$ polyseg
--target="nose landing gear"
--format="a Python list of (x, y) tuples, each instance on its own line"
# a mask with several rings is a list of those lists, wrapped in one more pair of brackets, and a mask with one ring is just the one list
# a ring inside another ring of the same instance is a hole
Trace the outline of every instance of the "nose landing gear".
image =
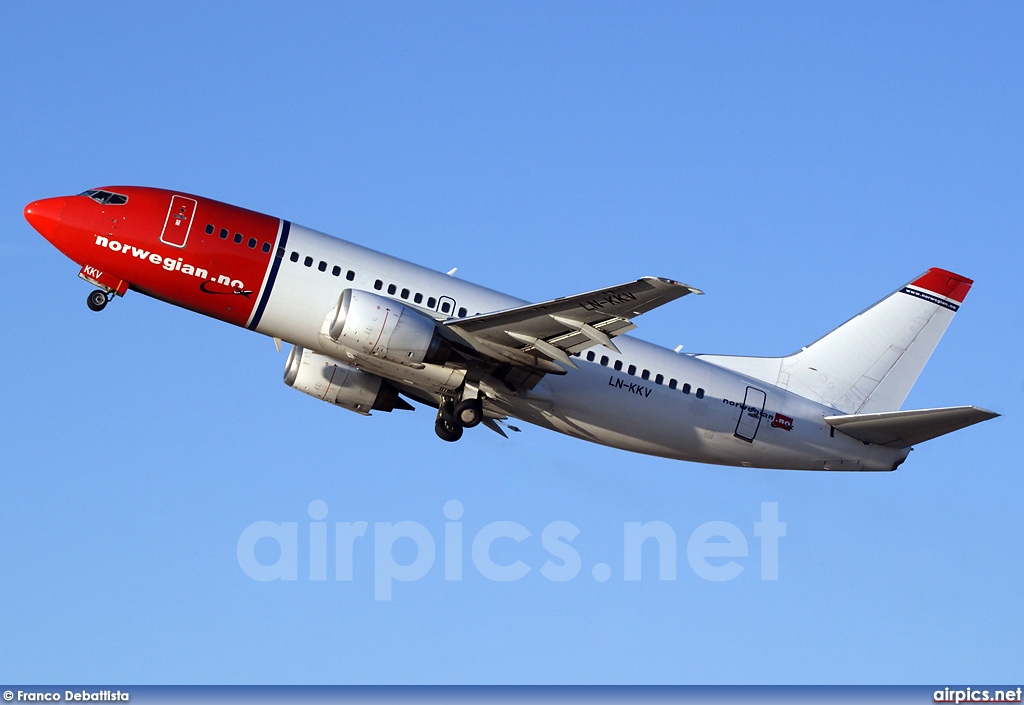
[(115, 295), (122, 296), (129, 290), (129, 283), (104, 272), (90, 264), (84, 264), (79, 274), (79, 278), (99, 288), (89, 293), (86, 303), (91, 311), (102, 311)]
[(103, 290), (98, 289), (91, 292), (90, 293), (87, 298), (87, 304), (90, 310), (97, 312), (103, 310), (112, 297), (112, 294)]

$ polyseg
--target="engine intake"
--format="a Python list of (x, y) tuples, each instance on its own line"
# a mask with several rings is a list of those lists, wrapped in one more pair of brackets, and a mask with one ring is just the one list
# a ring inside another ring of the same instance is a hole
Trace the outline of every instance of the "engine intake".
[(329, 335), (335, 341), (354, 351), (403, 364), (428, 364), (445, 365), (451, 354), (453, 345), (438, 332), (435, 321), (421, 313), (394, 300), (358, 289), (346, 289), (340, 297), (329, 326)]
[(312, 351), (295, 346), (290, 353), (284, 370), (284, 382), (291, 387), (317, 398), (367, 416), (372, 409), (389, 412), (395, 409), (413, 409), (411, 405), (400, 397), (396, 388), (380, 376), (360, 370)]

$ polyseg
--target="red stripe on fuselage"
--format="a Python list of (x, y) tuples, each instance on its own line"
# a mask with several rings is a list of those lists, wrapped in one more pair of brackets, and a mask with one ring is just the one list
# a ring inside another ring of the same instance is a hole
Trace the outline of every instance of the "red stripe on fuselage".
[[(54, 242), (67, 256), (82, 265), (90, 265), (130, 283), (133, 288), (160, 299), (244, 327), (258, 303), (260, 290), (273, 257), (281, 221), (276, 218), (220, 202), (180, 192), (151, 188), (114, 186), (103, 189), (128, 196), (125, 205), (103, 205), (86, 196), (69, 197), (66, 201)], [(169, 213), (174, 196), (195, 200), (194, 212), (190, 206), (180, 213)], [(187, 228), (187, 238), (163, 236), (165, 228)], [(167, 243), (183, 241), (185, 246), (179, 247)], [(227, 230), (227, 238), (219, 237), (222, 230)], [(207, 232), (207, 226), (213, 226), (212, 234)]]

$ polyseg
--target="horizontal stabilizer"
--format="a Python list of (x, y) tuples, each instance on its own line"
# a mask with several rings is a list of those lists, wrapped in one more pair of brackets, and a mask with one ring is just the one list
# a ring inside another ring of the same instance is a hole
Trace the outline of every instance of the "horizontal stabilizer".
[(1000, 414), (972, 406), (847, 415), (825, 416), (824, 420), (832, 427), (856, 439), (873, 444), (897, 448), (905, 448), (998, 416)]

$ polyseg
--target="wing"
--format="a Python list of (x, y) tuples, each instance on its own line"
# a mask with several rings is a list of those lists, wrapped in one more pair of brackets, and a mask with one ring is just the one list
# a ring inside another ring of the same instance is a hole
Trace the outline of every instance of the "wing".
[(702, 294), (700, 290), (672, 280), (654, 277), (644, 277), (633, 282), (576, 295), (446, 322), (446, 327), (482, 355), (518, 366), (534, 368), (557, 374), (564, 374), (565, 370), (554, 362), (576, 368), (569, 356), (595, 345), (603, 345), (618, 352), (612, 338), (636, 328), (630, 319), (690, 293)]

